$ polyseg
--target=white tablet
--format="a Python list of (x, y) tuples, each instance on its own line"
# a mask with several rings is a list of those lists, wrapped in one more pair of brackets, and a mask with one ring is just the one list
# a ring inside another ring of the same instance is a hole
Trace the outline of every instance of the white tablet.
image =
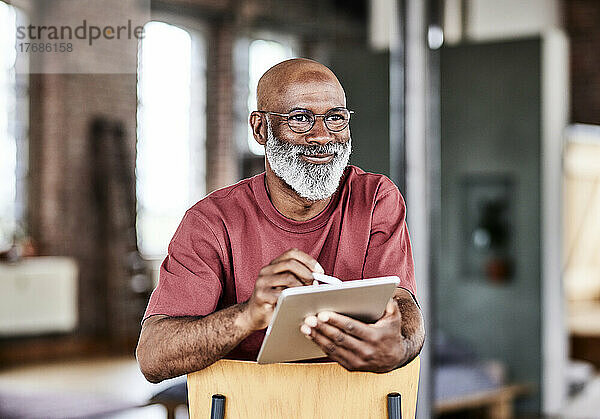
[(280, 295), (273, 316), (269, 325), (257, 359), (258, 363), (271, 363), (302, 360), (326, 356), (322, 350), (313, 342), (305, 337), (300, 331), (300, 327), (307, 316), (316, 314), (323, 311), (332, 311), (352, 317), (365, 322), (376, 322), (383, 314), (387, 303), (394, 293), (400, 281), (397, 276), (386, 277), (348, 281), (336, 285), (324, 284), (312, 286), (295, 287), (286, 289)]

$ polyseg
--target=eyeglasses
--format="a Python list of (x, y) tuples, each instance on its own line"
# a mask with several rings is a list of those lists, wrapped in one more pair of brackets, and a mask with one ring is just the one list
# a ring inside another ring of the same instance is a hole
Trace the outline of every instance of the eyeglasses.
[(325, 125), (329, 131), (340, 132), (348, 126), (350, 119), (350, 115), (355, 112), (344, 108), (340, 107), (330, 109), (324, 114), (315, 114), (311, 111), (307, 109), (296, 109), (287, 114), (268, 111), (258, 111), (258, 112), (270, 115), (274, 115), (287, 118), (287, 123), (291, 130), (297, 133), (305, 133), (309, 131), (313, 128), (317, 117), (323, 117)]

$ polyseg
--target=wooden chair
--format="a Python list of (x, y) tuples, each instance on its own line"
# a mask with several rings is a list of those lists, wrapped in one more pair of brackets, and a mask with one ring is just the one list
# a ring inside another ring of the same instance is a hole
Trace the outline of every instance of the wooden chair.
[[(220, 418), (232, 419), (241, 418), (279, 419), (284, 418), (402, 418), (407, 419), (415, 417), (419, 372), (419, 357), (406, 366), (385, 374), (358, 372), (349, 372), (336, 363), (288, 363), (260, 365), (255, 362), (226, 360), (221, 360), (205, 369), (188, 375), (188, 394), (191, 419)], [(219, 412), (224, 406), (224, 413)]]

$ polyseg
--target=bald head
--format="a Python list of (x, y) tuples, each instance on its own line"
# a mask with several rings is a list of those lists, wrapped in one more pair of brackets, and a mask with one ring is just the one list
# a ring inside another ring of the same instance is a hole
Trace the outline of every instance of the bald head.
[(279, 112), (286, 112), (293, 107), (307, 107), (308, 101), (313, 101), (309, 94), (321, 92), (338, 102), (338, 106), (346, 106), (345, 93), (339, 81), (333, 72), (325, 66), (315, 61), (302, 58), (296, 58), (281, 62), (266, 71), (259, 81), (257, 89), (257, 101), (258, 109)]

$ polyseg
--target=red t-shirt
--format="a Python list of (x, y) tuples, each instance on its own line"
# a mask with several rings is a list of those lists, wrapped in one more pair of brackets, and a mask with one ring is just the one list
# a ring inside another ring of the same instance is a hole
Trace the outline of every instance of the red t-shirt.
[[(405, 203), (397, 187), (385, 176), (365, 172), (356, 166), (348, 166), (337, 191), (326, 208), (317, 216), (307, 221), (294, 221), (283, 216), (272, 204), (266, 190), (264, 173), (211, 193), (187, 211), (170, 243), (167, 256), (161, 266), (159, 284), (152, 294), (143, 319), (158, 314), (173, 316), (204, 316), (237, 303), (245, 302), (251, 297), (256, 279), (261, 268), (290, 248), (298, 248), (315, 258), (328, 274), (346, 280), (394, 275), (400, 277), (400, 286), (416, 295), (413, 262), (408, 230), (405, 221)], [(263, 330), (251, 335), (233, 349), (228, 358), (255, 360), (264, 336)]]

